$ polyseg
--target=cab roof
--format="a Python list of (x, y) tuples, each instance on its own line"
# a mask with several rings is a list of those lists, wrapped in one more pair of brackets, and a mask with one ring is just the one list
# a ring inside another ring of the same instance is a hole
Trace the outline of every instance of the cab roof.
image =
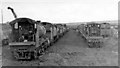
[(45, 25), (49, 25), (47, 24), (52, 25), (51, 23), (47, 22), (41, 22), (41, 24)]
[(11, 25), (13, 25), (18, 22), (19, 23), (23, 23), (28, 22), (32, 24), (38, 23), (36, 21), (29, 18), (18, 18), (14, 20), (9, 23)]

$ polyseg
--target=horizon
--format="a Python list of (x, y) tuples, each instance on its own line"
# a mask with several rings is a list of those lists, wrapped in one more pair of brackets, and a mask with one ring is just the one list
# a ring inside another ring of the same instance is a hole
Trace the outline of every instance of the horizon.
[[(118, 25), (118, 20), (106, 20), (106, 21), (88, 21), (88, 22), (67, 22), (67, 23), (52, 23), (52, 24), (83, 24), (84, 23), (85, 24), (85, 23), (89, 23), (89, 22), (102, 23), (106, 22), (106, 23), (110, 23), (110, 24), (117, 24)], [(1, 24), (6, 24), (10, 22), (0, 23), (0, 26)], [(45, 22), (44, 20), (43, 22)], [(51, 23), (51, 22), (50, 22)]]
[[(1, 2), (1, 6), (2, 6), (1, 10), (3, 11), (3, 21), (4, 23), (7, 22), (14, 20), (14, 17), (11, 11), (6, 8), (8, 7), (12, 7), (17, 15), (19, 19), (19, 17), (25, 17), (35, 20), (41, 20), (42, 22), (46, 21), (44, 22), (58, 23), (62, 23), (79, 22), (83, 22), (100, 21), (105, 21), (114, 20), (118, 20), (118, 1), (120, 0), (103, 0), (105, 1), (101, 0), (102, 1), (98, 0), (89, 0), (91, 1), (87, 0), (29, 0), (31, 1), (27, 0), (22, 0), (18, 1), (14, 0), (10, 1), (11, 0), (4, 0), (2, 1)], [(0, 19), (2, 19), (1, 17), (0, 15)], [(2, 20), (1, 21), (2, 23)]]

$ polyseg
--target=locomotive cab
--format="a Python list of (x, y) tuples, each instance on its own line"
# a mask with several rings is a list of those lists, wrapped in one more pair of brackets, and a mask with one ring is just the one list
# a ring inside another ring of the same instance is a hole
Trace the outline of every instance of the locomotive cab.
[(15, 21), (10, 22), (11, 27), (12, 25), (11, 40), (12, 40), (9, 44), (11, 51), (13, 55), (16, 59), (31, 59), (31, 57), (30, 57), (32, 53), (33, 49), (34, 51), (35, 45), (35, 40), (36, 42), (35, 38), (36, 30), (36, 25), (37, 23), (33, 20), (26, 18), (18, 18), (14, 20)]
[(11, 22), (10, 24), (12, 27), (12, 36), (13, 34), (12, 38), (13, 36), (12, 42), (29, 42), (33, 41), (34, 43), (35, 39), (35, 35), (34, 37), (36, 30), (36, 26), (35, 22), (33, 23), (32, 19), (30, 22), (30, 19), (24, 18), (19, 18), (21, 19), (17, 19)]

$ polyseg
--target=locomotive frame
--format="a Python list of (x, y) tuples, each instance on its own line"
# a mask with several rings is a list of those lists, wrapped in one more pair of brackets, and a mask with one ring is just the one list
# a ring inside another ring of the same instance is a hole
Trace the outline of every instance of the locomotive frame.
[(101, 34), (101, 24), (93, 22), (90, 22), (86, 24), (82, 24), (78, 26), (79, 31), (81, 35), (84, 39), (84, 40), (88, 42), (88, 46), (91, 48), (96, 47), (101, 47), (101, 44), (103, 44), (103, 36)]

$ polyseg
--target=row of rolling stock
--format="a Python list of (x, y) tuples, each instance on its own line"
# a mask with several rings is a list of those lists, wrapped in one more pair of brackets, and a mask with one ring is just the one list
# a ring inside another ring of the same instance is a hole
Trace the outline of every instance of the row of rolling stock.
[(82, 24), (78, 26), (77, 27), (79, 34), (81, 34), (83, 39), (86, 41), (87, 41), (89, 47), (91, 48), (98, 47), (96, 48), (102, 47), (104, 41), (102, 40), (105, 38), (106, 38), (110, 37), (111, 31), (110, 32), (111, 26), (109, 23), (100, 23), (90, 22), (86, 24)]
[(36, 59), (40, 56), (44, 54), (46, 50), (47, 49), (63, 36), (67, 33), (65, 32), (68, 32), (68, 26), (67, 28), (66, 24), (54, 24), (47, 22), (36, 21), (28, 18), (18, 18), (10, 22), (11, 28), (12, 26), (12, 31), (10, 36), (10, 40), (9, 44), (11, 52), (13, 57), (18, 60), (23, 59)]

